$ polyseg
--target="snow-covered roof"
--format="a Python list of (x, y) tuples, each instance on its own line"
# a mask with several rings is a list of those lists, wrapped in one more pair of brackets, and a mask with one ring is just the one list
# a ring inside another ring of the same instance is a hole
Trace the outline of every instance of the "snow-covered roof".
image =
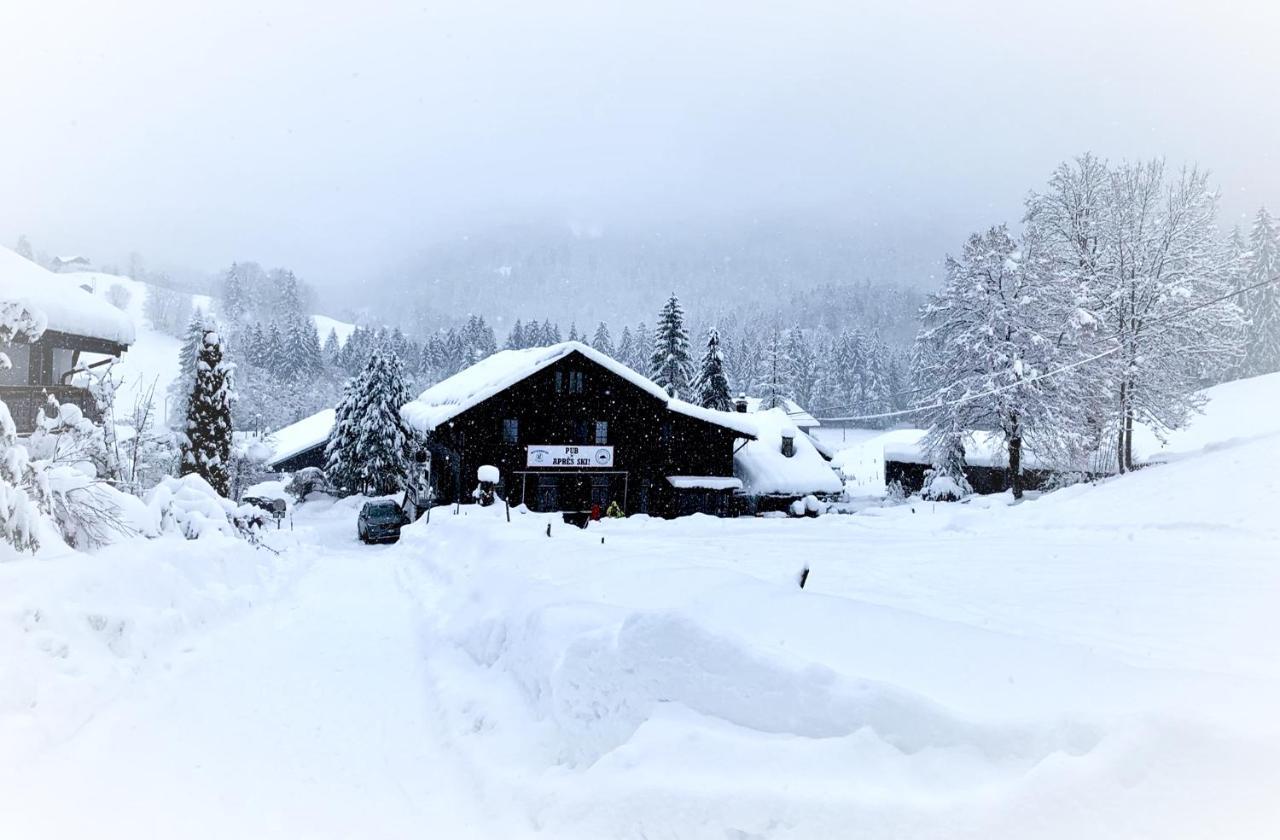
[(743, 488), (742, 480), (736, 477), (716, 476), (667, 476), (666, 480), (676, 489), (738, 490)]
[(273, 454), (265, 462), (267, 467), (273, 467), (277, 464), (302, 452), (325, 443), (329, 437), (335, 423), (336, 409), (328, 408), (283, 428), (268, 436), (268, 442), (273, 448)]
[[(734, 453), (734, 474), (742, 480), (744, 492), (751, 495), (804, 495), (814, 493), (839, 493), (844, 487), (829, 464), (815, 448), (810, 438), (800, 431), (781, 407), (740, 416), (749, 418), (756, 430), (756, 439), (747, 442)], [(784, 436), (793, 438), (793, 454), (789, 457), (782, 452)]]
[(43, 314), (46, 320), (46, 329), (128, 345), (135, 341), (135, 327), (130, 317), (102, 298), (82, 289), (72, 275), (61, 275), (48, 270), (4, 247), (0, 247), (0, 300), (14, 301)]
[[(822, 424), (806, 410), (793, 400), (789, 398), (782, 398), (780, 407), (785, 411), (788, 417), (795, 426), (802, 429), (806, 429), (818, 427)], [(747, 413), (756, 413), (764, 409), (764, 401), (761, 397), (745, 396)]]
[(670, 397), (662, 387), (618, 361), (581, 342), (567, 341), (548, 346), (498, 352), (427, 389), (415, 400), (404, 406), (401, 413), (405, 421), (421, 431), (429, 432), (558, 360), (576, 352), (665, 403), (672, 411), (729, 428), (744, 435), (753, 435), (754, 428), (742, 415), (702, 408)]
[(756, 427), (751, 418), (744, 414), (736, 412), (728, 412), (707, 408), (675, 398), (668, 398), (667, 403), (668, 410), (706, 422), (726, 427), (744, 436), (754, 437), (756, 433)]

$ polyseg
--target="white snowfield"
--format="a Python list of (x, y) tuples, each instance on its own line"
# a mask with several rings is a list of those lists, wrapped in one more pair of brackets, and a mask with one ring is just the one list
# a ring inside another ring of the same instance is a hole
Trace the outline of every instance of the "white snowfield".
[(1280, 376), (1239, 383), (1242, 426), (1170, 463), (1012, 506), (1002, 497), (947, 504), (871, 508), (857, 515), (800, 519), (607, 520), (578, 531), (553, 517), (472, 506), (436, 509), (392, 547), (360, 547), (354, 536), (359, 499), (308, 502), (269, 541), (279, 556), (224, 539), (130, 541), (90, 557), (64, 552), (0, 562), (0, 808), (5, 836), (36, 837), (953, 838), (1273, 838), (1280, 814), (1280, 610), (1279, 430), (1265, 431), (1280, 397)]

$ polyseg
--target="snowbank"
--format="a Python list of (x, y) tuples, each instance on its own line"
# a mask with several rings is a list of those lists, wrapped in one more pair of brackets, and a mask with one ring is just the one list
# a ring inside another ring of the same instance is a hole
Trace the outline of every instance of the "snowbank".
[(180, 640), (244, 610), (290, 581), (298, 569), (294, 561), (263, 551), (256, 551), (243, 541), (220, 537), (191, 543), (176, 537), (126, 540), (89, 555), (62, 548), (0, 564), (0, 755), (15, 763), (30, 752), (71, 735), (118, 690)]
[(56, 274), (24, 258), (7, 248), (0, 246), (0, 290), (4, 300), (16, 301), (45, 314), (47, 329), (101, 339), (123, 345), (133, 344), (135, 338), (135, 327), (131, 318), (105, 300), (81, 288), (76, 274)]

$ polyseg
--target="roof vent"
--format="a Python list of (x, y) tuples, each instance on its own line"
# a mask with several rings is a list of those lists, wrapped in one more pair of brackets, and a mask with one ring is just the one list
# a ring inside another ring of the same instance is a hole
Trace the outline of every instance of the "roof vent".
[(794, 456), (795, 452), (795, 440), (794, 436), (784, 435), (782, 439), (781, 451), (784, 457), (790, 458)]

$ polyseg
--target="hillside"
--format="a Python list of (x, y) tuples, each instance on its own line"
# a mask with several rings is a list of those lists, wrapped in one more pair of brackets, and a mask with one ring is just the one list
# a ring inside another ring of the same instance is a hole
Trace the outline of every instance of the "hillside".
[[(136, 341), (124, 355), (115, 370), (122, 384), (118, 394), (119, 406), (127, 411), (137, 398), (155, 384), (156, 403), (164, 411), (169, 385), (178, 377), (180, 340), (166, 333), (153, 329), (145, 317), (145, 302), (152, 289), (151, 285), (128, 277), (97, 272), (75, 272), (62, 275), (91, 287), (95, 294), (105, 297), (113, 285), (120, 285), (129, 292), (129, 301), (125, 310), (136, 326)], [(322, 315), (312, 315), (322, 342), (331, 330), (335, 330), (340, 343), (345, 341), (355, 329), (354, 325)], [(213, 299), (206, 295), (191, 295), (192, 306), (207, 311), (213, 307)]]

